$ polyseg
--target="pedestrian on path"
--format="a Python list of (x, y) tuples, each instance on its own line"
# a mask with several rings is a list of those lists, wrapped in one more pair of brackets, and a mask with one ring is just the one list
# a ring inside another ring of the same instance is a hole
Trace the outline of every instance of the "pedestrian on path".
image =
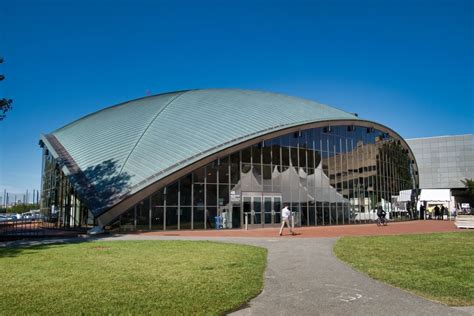
[(281, 225), (279, 233), (280, 236), (282, 236), (282, 232), (285, 225), (285, 222), (288, 227), (292, 235), (296, 235), (295, 234), (291, 227), (290, 222), (291, 212), (288, 208), (288, 203), (287, 205), (285, 202), (284, 207), (281, 211)]

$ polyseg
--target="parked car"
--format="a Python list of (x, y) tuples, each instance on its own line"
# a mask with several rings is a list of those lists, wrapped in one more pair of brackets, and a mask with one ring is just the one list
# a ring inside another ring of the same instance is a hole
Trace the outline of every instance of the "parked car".
[(0, 215), (0, 221), (15, 221), (21, 218), (21, 215), (19, 214), (7, 214), (9, 213)]
[(28, 220), (33, 219), (33, 214), (29, 212), (25, 212), (27, 213), (23, 213), (21, 217), (21, 219)]

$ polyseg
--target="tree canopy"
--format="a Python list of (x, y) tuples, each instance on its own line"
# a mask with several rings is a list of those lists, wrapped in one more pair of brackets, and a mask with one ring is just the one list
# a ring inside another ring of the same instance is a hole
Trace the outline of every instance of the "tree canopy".
[[(0, 121), (4, 119), (6, 116), (6, 112), (10, 110), (12, 107), (13, 100), (6, 98), (0, 98)], [(0, 81), (3, 81), (5, 78), (6, 77), (2, 74), (0, 74)], [(0, 57), (0, 64), (2, 64), (4, 60), (3, 57)]]
[(468, 179), (466, 178), (465, 180), (461, 180), (461, 181), (465, 186), (470, 195), (474, 194), (474, 179)]

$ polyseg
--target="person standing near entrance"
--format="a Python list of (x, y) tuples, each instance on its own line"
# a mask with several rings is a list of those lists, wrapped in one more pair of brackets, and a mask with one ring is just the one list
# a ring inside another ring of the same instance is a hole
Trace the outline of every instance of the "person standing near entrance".
[(434, 209), (434, 213), (436, 221), (437, 220), (439, 220), (440, 213), (440, 209), (438, 205), (436, 205)]
[(285, 225), (285, 222), (288, 227), (292, 235), (296, 235), (295, 234), (291, 227), (290, 222), (291, 212), (288, 207), (288, 203), (287, 205), (285, 202), (284, 207), (281, 211), (281, 225), (279, 233), (280, 236), (282, 236), (282, 232)]

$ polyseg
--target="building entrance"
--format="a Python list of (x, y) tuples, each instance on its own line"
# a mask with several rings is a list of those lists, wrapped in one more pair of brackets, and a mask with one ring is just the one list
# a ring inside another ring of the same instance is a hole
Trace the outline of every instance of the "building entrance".
[(280, 225), (281, 219), (281, 204), (282, 198), (280, 193), (252, 192), (243, 192), (242, 195), (243, 214), (244, 222), (247, 217), (248, 225), (250, 227), (268, 227)]

